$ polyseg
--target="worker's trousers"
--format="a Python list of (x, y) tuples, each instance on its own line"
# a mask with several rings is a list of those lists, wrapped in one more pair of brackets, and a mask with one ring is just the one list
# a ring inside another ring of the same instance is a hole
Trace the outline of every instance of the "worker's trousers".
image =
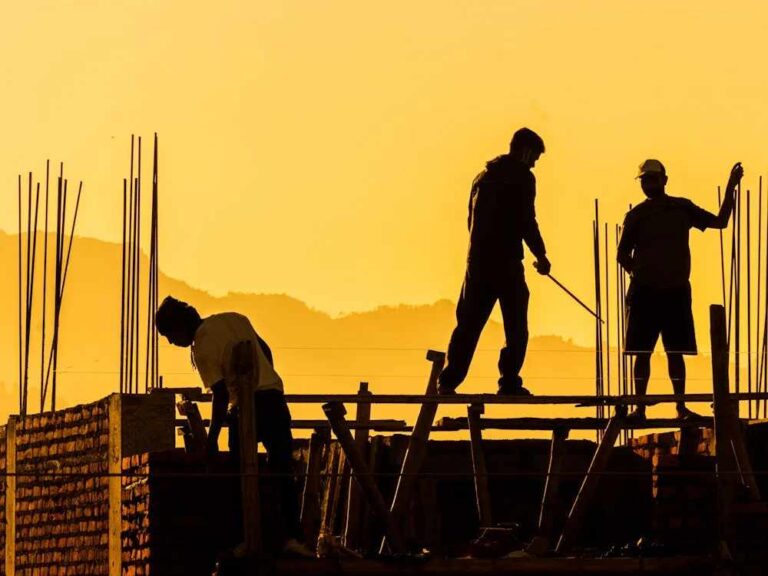
[(447, 354), (447, 365), (439, 377), (440, 387), (454, 389), (465, 379), (480, 336), (496, 302), (500, 303), (506, 343), (500, 354), (498, 362), (500, 390), (518, 389), (523, 384), (519, 374), (525, 357), (528, 340), (527, 313), (529, 297), (522, 262), (516, 261), (494, 266), (468, 263), (467, 269), (456, 311), (457, 324), (451, 336)]
[[(279, 504), (286, 537), (303, 540), (302, 532), (300, 527), (299, 496), (294, 474), (292, 453), (293, 441), (291, 430), (291, 417), (288, 406), (282, 392), (277, 390), (266, 390), (255, 393), (255, 413), (257, 440), (263, 443), (267, 453), (269, 472), (276, 474), (275, 485), (279, 493)], [(239, 462), (240, 452), (238, 419), (237, 411), (232, 410), (229, 417), (229, 450)]]

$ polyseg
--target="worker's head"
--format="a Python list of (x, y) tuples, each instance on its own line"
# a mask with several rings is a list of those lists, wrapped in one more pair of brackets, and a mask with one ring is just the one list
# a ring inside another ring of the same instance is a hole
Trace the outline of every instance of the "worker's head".
[(200, 316), (195, 308), (190, 305), (171, 296), (167, 296), (160, 305), (156, 313), (155, 318), (158, 332), (167, 338), (170, 343), (182, 347), (189, 347), (193, 342), (195, 333), (201, 322)]
[(665, 168), (661, 162), (655, 159), (647, 159), (639, 166), (639, 170), (636, 179), (640, 180), (642, 190), (650, 199), (664, 194), (667, 181), (667, 177)]
[(545, 146), (541, 137), (533, 131), (524, 127), (515, 132), (510, 143), (510, 155), (530, 168), (534, 167), (538, 159), (545, 151)]

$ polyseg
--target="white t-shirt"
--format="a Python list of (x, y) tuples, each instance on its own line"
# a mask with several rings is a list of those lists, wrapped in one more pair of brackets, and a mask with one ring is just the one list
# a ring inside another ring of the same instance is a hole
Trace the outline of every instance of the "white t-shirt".
[(232, 350), (241, 341), (250, 341), (254, 355), (255, 377), (250, 384), (252, 390), (276, 390), (283, 391), (283, 383), (262, 349), (255, 331), (247, 317), (236, 313), (222, 313), (210, 316), (204, 319), (195, 334), (192, 349), (193, 359), (205, 387), (210, 389), (218, 381), (224, 380), (228, 390), (230, 404), (234, 406), (238, 404), (242, 379), (235, 379), (232, 369)]

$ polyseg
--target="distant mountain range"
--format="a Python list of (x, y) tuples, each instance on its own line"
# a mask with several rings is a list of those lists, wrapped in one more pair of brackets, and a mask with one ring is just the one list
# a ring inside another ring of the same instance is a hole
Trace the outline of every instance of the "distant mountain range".
[[(454, 303), (443, 300), (430, 305), (385, 307), (335, 318), (287, 295), (231, 293), (218, 298), (178, 280), (160, 275), (160, 295), (172, 294), (195, 305), (202, 315), (223, 311), (237, 311), (247, 315), (273, 349), (277, 370), (282, 374), (288, 391), (298, 393), (353, 392), (361, 381), (368, 381), (374, 393), (421, 393), (430, 370), (424, 354), (429, 348), (444, 350), (454, 324)], [(88, 402), (118, 390), (121, 250), (118, 244), (93, 239), (75, 237), (63, 308), (60, 350), (58, 407)], [(523, 374), (530, 389), (538, 394), (592, 394), (595, 389), (595, 350), (578, 346), (555, 335), (532, 338)], [(18, 337), (17, 236), (0, 232), (0, 269), (4, 271), (0, 291), (0, 422), (18, 410)], [(495, 391), (497, 351), (503, 342), (503, 330), (497, 322), (490, 321), (483, 335), (468, 380), (460, 390), (466, 392)], [(190, 363), (188, 350), (172, 347), (163, 339), (161, 343), (161, 369), (166, 387), (200, 385)], [(30, 363), (30, 411), (39, 410), (41, 309), (35, 308)], [(690, 391), (711, 390), (709, 358), (700, 356), (689, 361)], [(585, 414), (586, 409), (534, 407), (491, 409), (490, 415)], [(663, 356), (655, 359), (652, 392), (670, 392)], [(402, 418), (414, 411), (397, 407), (377, 407), (373, 416)], [(319, 407), (295, 407), (294, 416), (321, 417)], [(612, 386), (615, 393), (618, 358), (614, 349), (610, 357)], [(36, 300), (40, 302), (41, 277), (38, 269)], [(147, 260), (142, 255), (142, 278), (146, 279)], [(462, 413), (463, 408), (445, 409), (446, 414)], [(42, 235), (38, 235), (38, 254), (42, 253)], [(146, 326), (146, 308), (142, 315), (142, 334)], [(660, 407), (652, 410), (664, 415), (668, 409)], [(142, 335), (142, 375), (144, 339)]]

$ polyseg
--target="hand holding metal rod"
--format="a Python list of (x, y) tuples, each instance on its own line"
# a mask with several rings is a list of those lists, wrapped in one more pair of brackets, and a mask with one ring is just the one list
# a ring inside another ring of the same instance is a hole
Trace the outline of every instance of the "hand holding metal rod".
[(601, 323), (605, 322), (590, 308), (572, 292), (567, 288), (560, 282), (550, 274), (545, 274), (549, 278), (559, 287), (599, 321)]

